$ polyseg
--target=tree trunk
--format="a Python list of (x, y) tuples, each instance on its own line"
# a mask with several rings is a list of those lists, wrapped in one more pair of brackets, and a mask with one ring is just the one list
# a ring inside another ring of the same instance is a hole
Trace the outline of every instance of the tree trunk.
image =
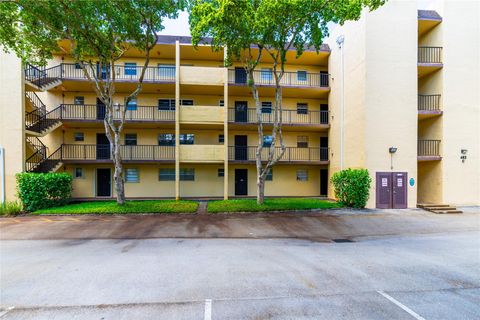
[[(262, 204), (264, 203), (264, 196), (265, 180), (263, 177), (263, 175), (257, 175), (257, 204), (261, 205)], [(257, 169), (258, 171), (258, 168)]]
[(124, 189), (123, 170), (121, 161), (120, 138), (120, 133), (114, 133), (114, 140), (112, 156), (115, 169), (114, 172), (114, 178), (115, 188), (117, 200), (117, 204), (122, 205), (125, 203), (125, 193)]

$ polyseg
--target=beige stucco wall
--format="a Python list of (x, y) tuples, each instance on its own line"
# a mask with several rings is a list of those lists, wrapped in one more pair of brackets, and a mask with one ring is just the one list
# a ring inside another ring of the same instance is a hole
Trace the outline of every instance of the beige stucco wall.
[[(473, 204), (480, 205), (480, 72), (480, 21), (479, 17), (480, 7), (480, 1), (444, 1), (443, 20), (440, 25), (443, 31), (443, 57), (444, 61), (443, 72), (443, 142), (443, 198), (445, 202), (456, 205), (461, 204)], [(461, 149), (467, 149), (467, 159), (463, 164), (461, 160)]]
[(4, 148), (5, 152), (5, 180), (6, 184), (5, 191), (7, 202), (16, 199), (16, 191), (15, 174), (23, 171), (25, 158), (24, 113), (25, 108), (23, 88), (23, 75), (21, 61), (15, 55), (6, 53), (0, 50), (0, 113), (2, 114), (0, 124), (0, 146)]

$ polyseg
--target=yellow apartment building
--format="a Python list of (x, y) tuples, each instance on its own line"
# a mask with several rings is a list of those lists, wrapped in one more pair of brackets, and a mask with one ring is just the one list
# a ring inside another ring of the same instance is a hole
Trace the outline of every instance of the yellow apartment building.
[[(267, 178), (266, 196), (305, 197), (335, 197), (328, 180), (334, 172), (346, 168), (368, 168), (374, 182), (367, 207), (390, 208), (416, 207), (420, 203), (449, 203), (459, 205), (480, 205), (479, 124), (480, 120), (479, 73), (474, 71), (480, 68), (478, 3), (445, 1), (432, 10), (420, 10), (417, 1), (391, 1), (373, 13), (364, 13), (360, 20), (335, 29), (319, 52), (308, 48), (299, 59), (290, 51), (283, 84), (283, 112), (286, 153)], [(122, 144), (126, 197), (132, 199), (167, 198), (217, 198), (252, 197), (256, 195), (255, 147), (257, 142), (254, 102), (243, 70), (238, 63), (224, 68), (224, 52), (213, 52), (207, 44), (194, 49), (188, 37), (160, 36), (145, 77), (142, 93), (127, 108)], [(73, 198), (86, 200), (114, 198), (113, 167), (103, 124), (105, 108), (69, 54), (67, 44), (61, 44), (62, 49), (45, 68), (22, 64), (14, 55), (2, 53), (0, 61), (0, 108), (0, 143), (5, 159), (4, 190), (7, 200), (15, 198), (15, 174), (22, 171), (41, 172), (69, 172), (73, 177)], [(140, 51), (130, 50), (116, 66), (116, 99), (120, 105), (124, 96), (133, 90), (143, 62)], [(273, 77), (269, 59), (265, 56), (255, 75), (261, 96), (263, 120), (266, 125), (264, 146), (270, 143), (268, 132), (274, 98)], [(97, 70), (97, 76), (102, 77), (102, 70)]]

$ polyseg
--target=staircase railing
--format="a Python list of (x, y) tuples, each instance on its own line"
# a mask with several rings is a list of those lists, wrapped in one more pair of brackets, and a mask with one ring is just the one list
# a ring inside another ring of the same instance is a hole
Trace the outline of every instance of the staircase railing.
[(28, 136), (26, 139), (28, 143), (32, 146), (35, 152), (39, 152), (45, 159), (47, 156), (47, 147), (43, 144), (41, 140), (36, 137), (34, 137)]
[(43, 157), (43, 156), (40, 152), (36, 152), (29, 157), (26, 161), (26, 172), (48, 172), (52, 169), (61, 161), (62, 157), (62, 146), (57, 149), (47, 157)]
[(35, 92), (31, 91), (26, 91), (25, 93), (25, 97), (29, 100), (30, 100), (34, 108), (34, 109), (38, 110), (41, 114), (46, 114), (46, 106), (41, 100)]
[(50, 111), (45, 114), (39, 114), (37, 110), (26, 113), (25, 117), (26, 129), (35, 131), (40, 132), (51, 125), (55, 122), (60, 121), (61, 117), (61, 111), (62, 113), (61, 106)]

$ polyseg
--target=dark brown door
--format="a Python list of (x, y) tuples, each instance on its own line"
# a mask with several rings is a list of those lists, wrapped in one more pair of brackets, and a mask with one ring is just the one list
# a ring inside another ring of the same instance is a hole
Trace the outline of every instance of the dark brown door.
[(106, 111), (106, 107), (104, 103), (98, 98), (97, 97), (96, 104), (97, 116), (97, 120), (104, 120), (105, 118)]
[(392, 196), (392, 207), (396, 209), (402, 209), (407, 208), (407, 172), (396, 172), (392, 174), (392, 187), (393, 191)]
[(235, 101), (235, 122), (248, 122), (248, 105), (247, 101)]
[(248, 195), (248, 169), (235, 169), (235, 195)]
[(101, 197), (110, 197), (111, 195), (111, 170), (109, 169), (97, 169), (96, 193), (96, 196)]
[(392, 207), (392, 179), (392, 172), (376, 172), (376, 208), (387, 209)]
[(327, 196), (328, 194), (328, 169), (320, 169), (320, 195), (323, 196)]
[(110, 159), (110, 144), (106, 134), (102, 133), (98, 133), (96, 136), (96, 158), (99, 159)]
[(248, 153), (247, 140), (247, 136), (245, 135), (235, 135), (235, 160), (248, 160)]
[(247, 74), (244, 68), (242, 67), (236, 67), (235, 70), (235, 83), (240, 84), (245, 84), (247, 81)]

